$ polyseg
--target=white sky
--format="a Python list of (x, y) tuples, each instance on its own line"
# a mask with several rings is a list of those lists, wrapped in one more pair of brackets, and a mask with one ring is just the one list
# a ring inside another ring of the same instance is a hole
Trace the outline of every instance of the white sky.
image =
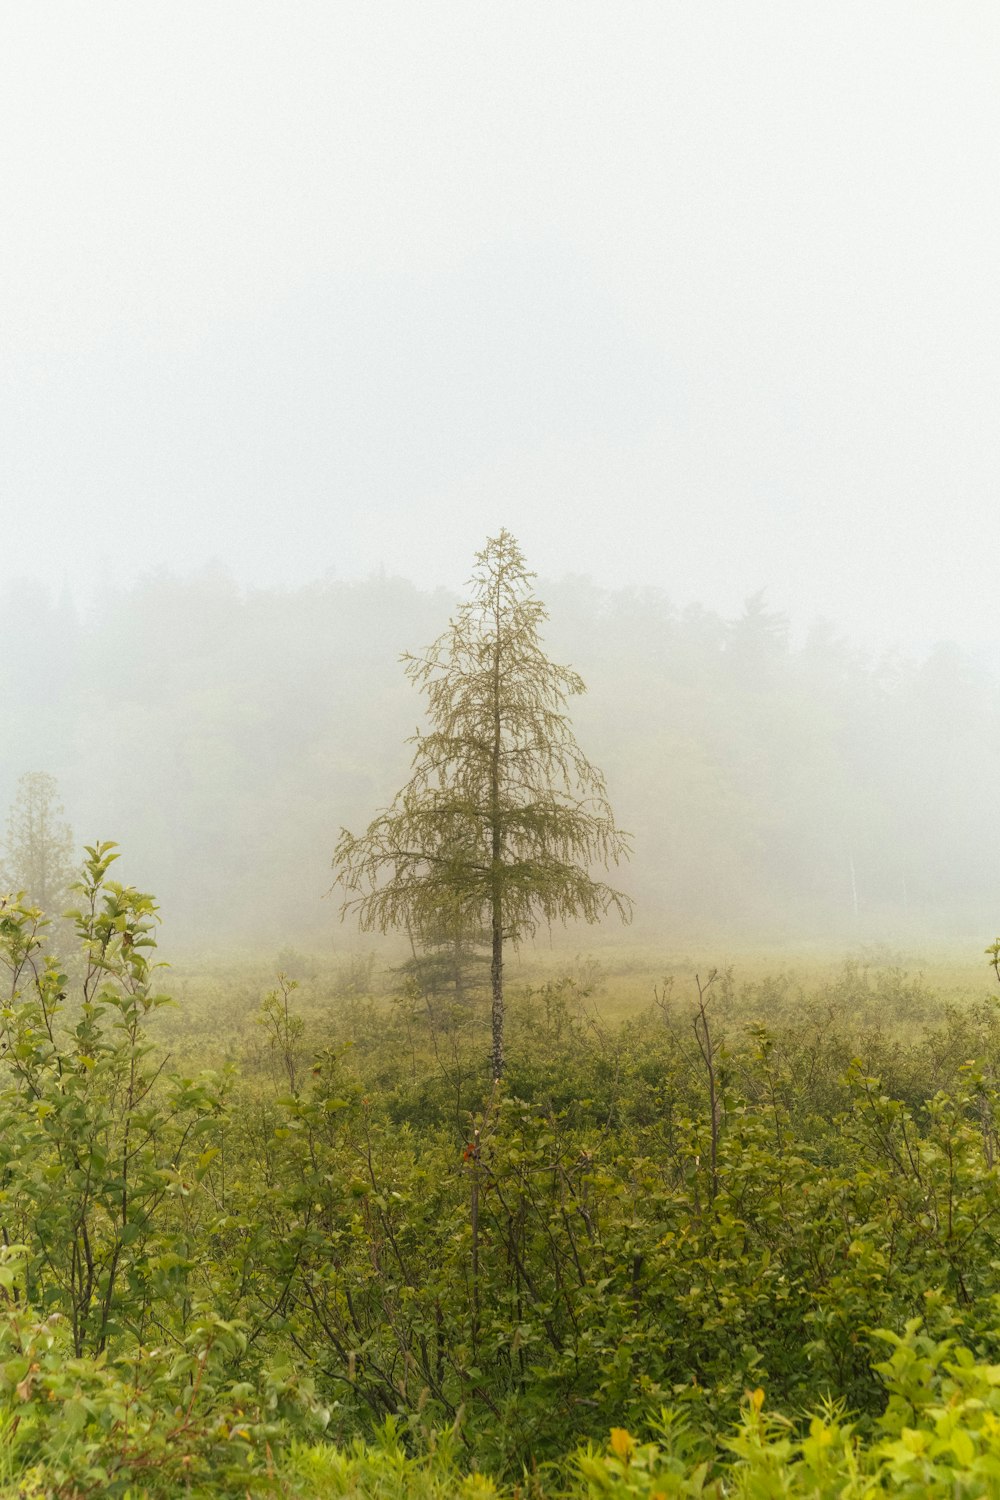
[(732, 612), (756, 588), (801, 624), (822, 613), (862, 640), (918, 642), (945, 635), (980, 647), (995, 640), (1000, 507), (997, 473), (1000, 378), (1000, 7), (992, 0), (681, 0), (454, 0), (26, 3), (13, 1), (0, 11), (0, 577), (44, 574), (88, 594), (101, 573), (120, 582), (164, 563), (186, 570), (217, 556), (243, 581), (273, 584), (386, 569), (425, 584), (461, 584), (485, 535), (507, 524), (540, 574), (587, 573), (603, 584), (648, 583)]

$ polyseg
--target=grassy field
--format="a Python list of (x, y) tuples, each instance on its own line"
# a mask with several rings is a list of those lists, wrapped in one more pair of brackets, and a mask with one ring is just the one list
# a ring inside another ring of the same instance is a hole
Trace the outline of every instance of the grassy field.
[[(983, 952), (971, 942), (968, 948), (941, 944), (910, 953), (879, 944), (838, 951), (820, 951), (813, 946), (728, 948), (718, 943), (671, 949), (621, 943), (578, 949), (569, 944), (537, 944), (513, 954), (506, 965), (506, 983), (513, 1000), (570, 980), (569, 998), (578, 1015), (598, 1026), (615, 1027), (656, 1007), (680, 1018), (693, 1011), (699, 988), (714, 971), (718, 975), (711, 989), (713, 1011), (722, 1026), (773, 1025), (800, 1018), (809, 1010), (830, 1015), (846, 1028), (879, 1027), (909, 1041), (940, 1022), (950, 1007), (969, 1007), (1000, 1000), (1000, 988)], [(155, 1032), (177, 1055), (215, 1064), (239, 1057), (263, 999), (283, 973), (296, 982), (295, 1006), (319, 1035), (329, 1029), (349, 1040), (353, 1017), (367, 1030), (372, 1013), (398, 1009), (405, 949), (383, 949), (331, 957), (292, 951), (250, 958), (246, 954), (190, 955), (163, 971), (162, 984), (175, 1003), (156, 1017)], [(485, 996), (470, 1007), (484, 1016)]]

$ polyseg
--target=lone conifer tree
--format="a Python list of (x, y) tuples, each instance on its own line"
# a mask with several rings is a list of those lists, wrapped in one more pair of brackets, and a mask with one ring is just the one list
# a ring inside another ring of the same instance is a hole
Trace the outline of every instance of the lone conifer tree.
[(533, 577), (514, 538), (504, 529), (478, 555), (469, 598), (441, 637), (421, 656), (403, 656), (408, 677), (427, 694), (430, 731), (416, 734), (411, 779), (361, 837), (342, 829), (333, 859), (338, 881), (346, 891), (343, 912), (357, 911), (362, 930), (408, 928), (419, 937), (460, 924), (467, 932), (488, 931), (491, 945), (492, 1075), (499, 1080), (504, 1068), (504, 947), (534, 933), (539, 923), (579, 917), (591, 923), (613, 909), (626, 921), (632, 912), (629, 898), (589, 874), (591, 864), (615, 862), (629, 853), (627, 837), (616, 827), (601, 774), (579, 750), (564, 708), (568, 698), (586, 690), (578, 674), (547, 659), (538, 635), (547, 610), (530, 592)]

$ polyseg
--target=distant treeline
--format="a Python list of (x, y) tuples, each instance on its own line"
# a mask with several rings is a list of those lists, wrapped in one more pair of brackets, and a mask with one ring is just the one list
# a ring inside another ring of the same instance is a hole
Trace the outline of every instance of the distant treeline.
[[(823, 625), (793, 645), (785, 622), (757, 596), (732, 620), (698, 607), (678, 610), (660, 590), (607, 592), (582, 579), (537, 587), (550, 610), (546, 649), (581, 672), (589, 695), (569, 705), (580, 744), (604, 772), (619, 823), (634, 834), (635, 857), (619, 880), (637, 899), (637, 934), (672, 942), (703, 935), (827, 941), (978, 933), (988, 940), (1000, 918), (1000, 856), (991, 817), (1000, 767), (1000, 699), (996, 685), (955, 646), (939, 645), (920, 660), (866, 657)], [(9, 804), (19, 775), (36, 768), (54, 773), (79, 839), (116, 838), (124, 849), (123, 873), (162, 902), (172, 946), (345, 942), (333, 902), (322, 902), (338, 829), (362, 827), (403, 781), (423, 703), (404, 678), (398, 654), (424, 647), (443, 630), (456, 600), (397, 579), (326, 580), (293, 591), (242, 589), (218, 569), (189, 578), (158, 575), (106, 596), (85, 613), (39, 586), (19, 585), (0, 598), (0, 699), (6, 709), (0, 804)]]

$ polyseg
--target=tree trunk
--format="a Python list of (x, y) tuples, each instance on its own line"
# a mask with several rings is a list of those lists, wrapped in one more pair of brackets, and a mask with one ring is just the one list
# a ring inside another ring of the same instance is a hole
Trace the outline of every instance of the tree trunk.
[(503, 939), (501, 915), (496, 903), (493, 911), (492, 936), (491, 986), (492, 998), (491, 1020), (492, 1030), (491, 1065), (493, 1081), (498, 1082), (502, 1076), (504, 1065)]
[(500, 595), (501, 575), (498, 571), (494, 597), (494, 631), (492, 685), (493, 740), (490, 769), (491, 897), (492, 958), (491, 964), (492, 1025), (491, 1067), (494, 1084), (500, 1080), (504, 1069), (503, 921), (502, 878), (503, 839), (500, 796), (500, 766), (502, 739), (501, 694), (501, 610)]

